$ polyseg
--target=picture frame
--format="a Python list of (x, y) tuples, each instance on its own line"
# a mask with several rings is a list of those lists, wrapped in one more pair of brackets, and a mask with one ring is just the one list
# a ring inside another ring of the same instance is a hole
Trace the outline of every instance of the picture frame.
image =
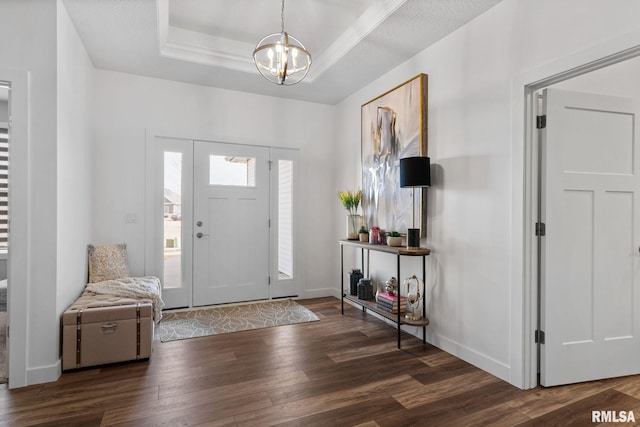
[[(428, 74), (419, 74), (414, 77), (362, 105), (361, 113), (362, 199), (363, 220), (367, 227), (378, 226), (385, 230), (406, 233), (408, 228), (420, 226), (422, 237), (426, 236), (426, 218), (423, 212), (424, 198), (427, 193), (420, 189), (420, 202), (413, 206), (411, 190), (400, 188), (399, 158), (418, 156), (428, 156)], [(416, 209), (416, 225), (412, 223), (412, 208)]]

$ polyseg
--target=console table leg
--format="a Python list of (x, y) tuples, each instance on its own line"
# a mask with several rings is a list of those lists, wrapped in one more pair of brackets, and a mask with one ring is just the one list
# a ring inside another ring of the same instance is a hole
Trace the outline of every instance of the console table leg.
[[(423, 319), (426, 319), (426, 295), (427, 291), (426, 276), (426, 258), (423, 254), (422, 259), (422, 275), (424, 288), (423, 293)], [(423, 326), (423, 344), (427, 343), (426, 342), (426, 326)]]
[(398, 304), (397, 311), (397, 345), (398, 349), (401, 349), (401, 290), (399, 285), (401, 284), (400, 274), (400, 270), (401, 258), (399, 254), (397, 256), (397, 278), (398, 282), (397, 297)]
[(341, 302), (341, 314), (344, 315), (344, 259), (343, 255), (344, 251), (344, 247), (342, 245), (340, 246), (341, 252), (341, 286), (340, 290)]

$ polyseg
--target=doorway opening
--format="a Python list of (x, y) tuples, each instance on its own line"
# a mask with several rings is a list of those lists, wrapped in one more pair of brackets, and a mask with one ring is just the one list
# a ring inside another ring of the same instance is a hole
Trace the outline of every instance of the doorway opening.
[[(546, 153), (542, 149), (541, 131), (538, 127), (544, 127), (544, 120), (538, 119), (541, 91), (548, 88), (586, 92), (602, 95), (630, 95), (629, 84), (638, 85), (623, 77), (640, 73), (640, 45), (606, 57), (542, 78), (524, 86), (525, 92), (525, 196), (524, 200), (525, 206), (525, 310), (528, 318), (525, 322), (524, 336), (525, 360), (524, 368), (525, 376), (524, 380), (525, 388), (535, 387), (539, 383), (538, 374), (546, 368), (540, 365), (541, 358), (540, 349), (548, 345), (548, 333), (545, 333), (543, 321), (545, 296), (543, 279), (546, 267), (542, 261), (544, 256), (545, 232), (550, 232), (548, 225), (544, 222), (547, 208), (544, 197), (546, 166), (542, 160)], [(638, 256), (637, 241), (633, 245), (629, 245), (629, 256)], [(602, 141), (602, 149), (606, 151), (606, 141)], [(546, 118), (547, 123), (555, 118), (550, 116)], [(640, 100), (640, 86), (636, 94)]]

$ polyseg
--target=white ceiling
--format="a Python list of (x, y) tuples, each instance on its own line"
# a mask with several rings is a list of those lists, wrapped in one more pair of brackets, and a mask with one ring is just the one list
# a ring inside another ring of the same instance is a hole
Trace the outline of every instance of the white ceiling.
[(300, 40), (312, 54), (313, 62), (308, 77), (297, 85), (285, 87), (272, 84), (261, 77), (252, 62), (252, 53), (258, 41), (268, 34), (280, 32), (281, 0), (62, 0), (96, 68), (123, 72), (239, 91), (332, 104), (336, 103), (455, 30), (502, 0), (290, 0), (285, 3), (285, 30)]

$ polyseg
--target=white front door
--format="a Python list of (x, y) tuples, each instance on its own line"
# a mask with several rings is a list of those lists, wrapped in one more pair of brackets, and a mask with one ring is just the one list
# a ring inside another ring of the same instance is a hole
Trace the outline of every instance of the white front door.
[(269, 149), (264, 147), (195, 141), (194, 145), (193, 288), (193, 306), (265, 299), (269, 297)]
[(630, 99), (548, 89), (544, 93), (543, 107), (547, 118), (542, 143), (542, 219), (546, 226), (546, 236), (542, 238), (541, 303), (541, 324), (546, 340), (541, 347), (541, 384), (548, 386), (640, 373), (640, 291), (638, 278), (640, 235), (640, 147), (638, 143), (638, 105)]

